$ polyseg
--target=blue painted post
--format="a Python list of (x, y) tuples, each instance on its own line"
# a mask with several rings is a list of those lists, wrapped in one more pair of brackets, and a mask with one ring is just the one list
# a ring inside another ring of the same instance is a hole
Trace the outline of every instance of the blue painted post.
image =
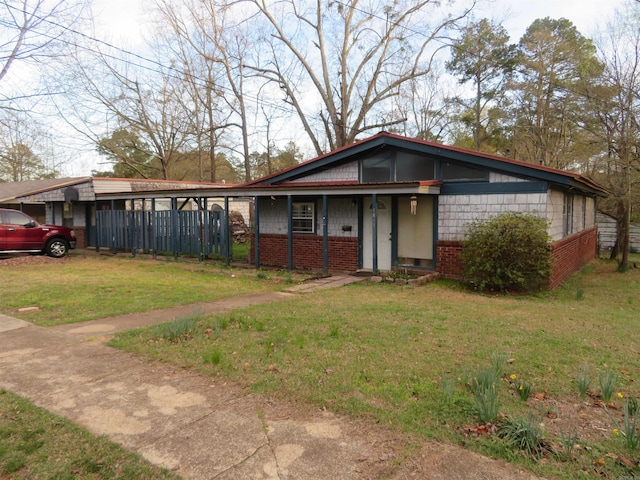
[(288, 213), (288, 271), (293, 271), (293, 226), (292, 222), (293, 208), (293, 200), (291, 195), (287, 195)]
[(100, 249), (100, 244), (102, 239), (101, 230), (100, 219), (97, 200), (94, 203), (95, 216), (96, 226), (96, 234), (95, 238), (96, 246), (96, 253), (99, 253)]
[(372, 264), (373, 274), (376, 275), (378, 274), (378, 246), (377, 235), (378, 231), (377, 220), (377, 194), (373, 193), (372, 196)]
[(328, 273), (329, 260), (328, 241), (328, 197), (325, 193), (323, 196), (323, 273), (326, 274)]
[(136, 256), (135, 228), (135, 200), (131, 198), (130, 203), (130, 216), (129, 214), (130, 222), (130, 240), (131, 256), (134, 257)]
[(157, 247), (156, 214), (156, 207), (155, 198), (152, 198), (151, 203), (150, 225), (151, 227), (151, 244), (152, 254), (153, 258), (156, 258), (157, 252)]
[(116, 217), (115, 204), (115, 200), (111, 200), (110, 218), (111, 220), (110, 225), (111, 223), (111, 233), (112, 253), (115, 255), (117, 251), (116, 246)]
[(437, 259), (437, 252), (438, 228), (439, 218), (438, 214), (439, 206), (439, 196), (434, 194), (433, 199), (433, 250), (432, 254), (433, 264), (433, 268), (437, 271), (438, 264)]
[(209, 220), (208, 203), (208, 197), (204, 197), (202, 200), (203, 215), (202, 216), (202, 225), (201, 225), (203, 237), (202, 243), (203, 253), (203, 260), (208, 258), (210, 250), (210, 241), (209, 241), (211, 233), (209, 228), (210, 224)]
[(178, 221), (177, 198), (171, 198), (171, 235), (172, 249), (174, 257), (177, 261), (178, 255)]
[(229, 202), (229, 197), (225, 195), (224, 200), (224, 210), (225, 218), (224, 216), (225, 226), (225, 235), (226, 253), (225, 251), (226, 257), (226, 264), (230, 266), (232, 254), (232, 247), (231, 242), (232, 242), (230, 229)]
[(255, 196), (254, 199), (254, 265), (256, 269), (260, 269), (260, 231), (259, 224), (260, 226), (259, 217), (259, 197)]

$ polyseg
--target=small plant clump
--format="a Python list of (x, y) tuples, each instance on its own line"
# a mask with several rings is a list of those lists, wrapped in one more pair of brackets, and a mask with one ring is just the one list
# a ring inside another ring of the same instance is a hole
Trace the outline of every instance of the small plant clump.
[(576, 379), (579, 392), (581, 398), (584, 399), (591, 384), (591, 380), (588, 368), (582, 366), (577, 373)]
[(534, 415), (530, 413), (527, 417), (515, 418), (507, 418), (498, 431), (498, 436), (506, 441), (511, 447), (522, 451), (529, 456), (537, 457), (542, 453), (543, 447), (543, 440), (542, 431)]
[(616, 373), (609, 369), (604, 371), (600, 371), (598, 374), (598, 379), (601, 391), (602, 396), (602, 400), (605, 404), (610, 402), (614, 392), (617, 385), (618, 379)]
[(516, 379), (513, 383), (513, 387), (515, 391), (518, 395), (523, 401), (527, 401), (531, 395), (532, 385), (528, 382), (521, 379)]
[(573, 452), (578, 442), (578, 435), (577, 431), (573, 430), (566, 432), (560, 427), (560, 441), (562, 449), (559, 453), (559, 457), (564, 461), (569, 461), (573, 460)]
[(639, 411), (639, 407), (637, 399), (634, 396), (625, 400), (623, 408), (623, 417), (622, 434), (624, 437), (626, 447), (630, 450), (636, 450), (640, 444), (640, 433), (638, 421)]
[(499, 411), (498, 394), (498, 387), (499, 381), (502, 375), (502, 367), (498, 368), (494, 358), (492, 358), (492, 365), (480, 369), (471, 375), (467, 384), (474, 398), (479, 421), (483, 423), (492, 423), (497, 420)]

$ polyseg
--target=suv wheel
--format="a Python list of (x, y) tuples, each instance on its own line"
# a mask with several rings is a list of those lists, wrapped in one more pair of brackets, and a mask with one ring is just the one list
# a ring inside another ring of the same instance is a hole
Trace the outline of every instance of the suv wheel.
[(66, 240), (59, 238), (55, 238), (48, 241), (45, 248), (45, 252), (48, 256), (56, 258), (60, 258), (65, 256), (69, 250), (69, 244)]

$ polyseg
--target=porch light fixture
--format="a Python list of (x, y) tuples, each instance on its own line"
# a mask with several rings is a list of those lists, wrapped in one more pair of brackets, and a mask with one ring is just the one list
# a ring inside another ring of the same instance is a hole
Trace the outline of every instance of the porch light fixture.
[(417, 196), (413, 195), (412, 195), (410, 199), (410, 206), (412, 216), (417, 214)]

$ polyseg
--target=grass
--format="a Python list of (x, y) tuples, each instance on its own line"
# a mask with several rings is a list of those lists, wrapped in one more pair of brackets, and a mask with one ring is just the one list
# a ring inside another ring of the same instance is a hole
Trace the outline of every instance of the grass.
[[(624, 424), (623, 399), (640, 396), (640, 358), (637, 345), (640, 275), (638, 268), (619, 274), (614, 263), (596, 262), (557, 290), (528, 297), (482, 295), (467, 291), (451, 281), (419, 286), (362, 283), (216, 316), (196, 316), (120, 335), (112, 345), (195, 369), (207, 375), (222, 376), (250, 386), (253, 390), (300, 401), (373, 421), (403, 432), (418, 446), (426, 437), (458, 444), (485, 454), (518, 463), (546, 477), (577, 478), (585, 472), (607, 478), (622, 478), (640, 474), (638, 468), (626, 467), (616, 459), (616, 453), (637, 460), (639, 451), (626, 445), (622, 434), (615, 435), (606, 428)], [(30, 306), (33, 297), (42, 311), (19, 316), (42, 324), (80, 320), (139, 310), (278, 288), (297, 279), (294, 275), (252, 270), (234, 270), (208, 263), (164, 261), (88, 255), (37, 267), (2, 267), (13, 280), (0, 297), (0, 311), (13, 316), (18, 306)], [(496, 389), (500, 421), (529, 418), (532, 408), (545, 426), (541, 433), (553, 454), (540, 460), (513, 448), (515, 442), (502, 440), (496, 435), (476, 435), (480, 412), (467, 383), (484, 365), (498, 377)], [(586, 386), (584, 399), (575, 378), (578, 372), (617, 372), (617, 392), (607, 407), (612, 420), (602, 419), (601, 389)], [(39, 452), (38, 442), (7, 457), (8, 470), (23, 471), (27, 451)], [(532, 387), (531, 398), (525, 403), (514, 390), (512, 379), (526, 378)], [(563, 418), (560, 406), (579, 409), (568, 414), (577, 423), (554, 425)], [(597, 416), (599, 431), (587, 436), (589, 419)], [(101, 453), (84, 457), (88, 465), (100, 465)], [(34, 431), (27, 424), (17, 430)], [(72, 450), (59, 456), (74, 455)]]
[[(576, 386), (576, 373), (583, 367), (621, 372), (618, 388), (627, 397), (640, 395), (640, 359), (636, 334), (640, 326), (640, 270), (633, 269), (623, 274), (617, 272), (615, 263), (595, 262), (558, 289), (529, 297), (488, 296), (469, 292), (448, 281), (422, 286), (404, 286), (362, 283), (278, 303), (253, 307), (224, 315), (199, 318), (185, 341), (166, 341), (151, 328), (121, 334), (112, 345), (198, 370), (208, 375), (223, 376), (248, 384), (256, 391), (290, 398), (358, 417), (363, 417), (405, 432), (418, 443), (426, 437), (461, 444), (477, 451), (524, 465), (542, 475), (569, 478), (580, 476), (583, 469), (613, 478), (630, 473), (608, 453), (620, 451), (631, 457), (639, 452), (627, 452), (621, 440), (606, 432), (578, 440), (585, 446), (568, 461), (558, 460), (563, 456), (554, 455), (542, 462), (517, 453), (494, 436), (467, 435), (467, 426), (477, 424), (478, 412), (466, 382), (483, 365), (505, 370), (497, 389), (501, 415), (510, 418), (526, 418), (532, 405), (542, 417), (553, 418), (554, 404), (585, 405)], [(534, 387), (529, 402), (523, 402), (507, 380), (512, 375), (525, 378)], [(546, 421), (548, 435), (561, 445), (561, 433), (552, 431), (554, 421)], [(602, 408), (590, 406), (585, 415), (600, 415)], [(577, 299), (577, 288), (584, 293)], [(225, 329), (215, 327), (223, 321)]]
[[(0, 297), (0, 313), (16, 317), (44, 326), (90, 320), (128, 313), (206, 301), (211, 301), (232, 296), (282, 289), (288, 283), (303, 277), (273, 272), (260, 278), (254, 269), (231, 269), (220, 263), (161, 259), (155, 260), (141, 256), (133, 258), (125, 253), (115, 256), (78, 253), (72, 255), (63, 261), (32, 266), (2, 267), (2, 276), (13, 280), (4, 283)], [(37, 311), (18, 312), (22, 307), (38, 307)]]
[(53, 479), (68, 480), (81, 478), (89, 480), (128, 479), (179, 479), (175, 475), (149, 464), (140, 457), (123, 449), (104, 437), (98, 437), (60, 417), (56, 416), (5, 390), (0, 389), (0, 479), (46, 480)]

